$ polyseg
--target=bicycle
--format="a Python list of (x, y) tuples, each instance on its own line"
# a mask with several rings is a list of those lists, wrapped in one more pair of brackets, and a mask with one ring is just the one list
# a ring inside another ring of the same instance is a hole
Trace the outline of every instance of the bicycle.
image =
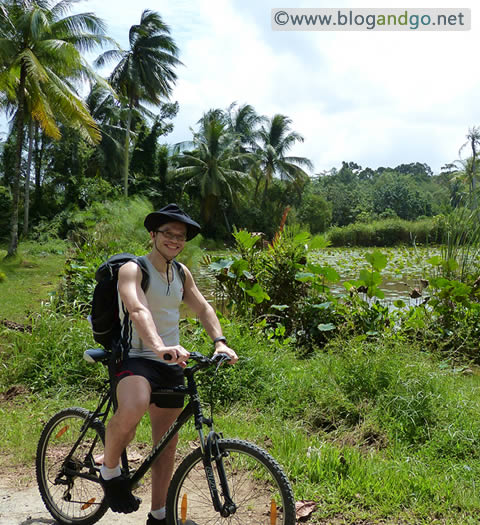
[[(136, 471), (130, 468), (126, 451), (122, 455), (122, 469), (130, 479), (132, 490), (136, 488), (155, 460), (178, 430), (192, 417), (199, 437), (200, 446), (186, 456), (176, 469), (169, 486), (167, 498), (167, 524), (172, 525), (188, 524), (205, 525), (211, 523), (238, 523), (242, 525), (295, 525), (295, 501), (289, 481), (277, 461), (264, 450), (252, 443), (236, 439), (226, 439), (213, 429), (213, 419), (204, 416), (194, 375), (200, 370), (216, 366), (229, 359), (225, 354), (218, 354), (210, 358), (193, 351), (189, 357), (195, 364), (184, 369), (187, 385), (153, 392), (151, 398), (152, 403), (160, 396), (187, 396), (189, 401), (165, 435), (153, 448)], [(99, 404), (93, 412), (77, 407), (64, 409), (55, 414), (44, 427), (37, 447), (36, 472), (40, 494), (50, 514), (61, 524), (89, 525), (99, 521), (108, 509), (99, 475), (100, 466), (95, 459), (102, 455), (105, 436), (105, 422), (111, 410), (115, 408), (114, 383), (110, 369), (111, 353), (102, 349), (88, 349), (83, 356), (91, 363), (99, 362), (109, 367), (109, 379), (105, 381)]]

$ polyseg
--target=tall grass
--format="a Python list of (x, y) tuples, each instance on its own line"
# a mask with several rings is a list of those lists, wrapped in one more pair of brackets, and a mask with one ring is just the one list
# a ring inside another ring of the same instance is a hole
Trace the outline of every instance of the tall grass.
[[(253, 440), (270, 451), (284, 467), (293, 483), (297, 499), (316, 500), (318, 509), (312, 522), (341, 513), (355, 520), (391, 517), (411, 523), (432, 522), (433, 517), (441, 518), (443, 523), (469, 523), (480, 510), (480, 499), (475, 489), (480, 470), (480, 402), (478, 398), (479, 377), (448, 369), (429, 355), (398, 342), (369, 343), (356, 341), (333, 340), (325, 351), (314, 354), (308, 359), (300, 358), (294, 346), (280, 346), (256, 333), (243, 323), (223, 319), (224, 329), (230, 343), (240, 355), (239, 364), (221, 367), (217, 376), (203, 375), (199, 380), (203, 400), (215, 399), (216, 428), (227, 436)], [(85, 397), (103, 377), (102, 367), (84, 364), (81, 354), (90, 342), (89, 327), (81, 320), (42, 310), (42, 315), (34, 318), (32, 334), (2, 334), (8, 342), (0, 375), (0, 391), (15, 382), (23, 383), (36, 392), (34, 404), (46, 420), (60, 405), (59, 392), (70, 398), (63, 405), (94, 404)], [(1, 431), (9, 447), (19, 449), (23, 446), (13, 429), (25, 431), (23, 422), (34, 413), (28, 404), (5, 405), (0, 403), (0, 410), (9, 429)], [(185, 321), (183, 327), (182, 343), (189, 348), (211, 353), (211, 343), (194, 321)], [(182, 451), (194, 437), (195, 431), (190, 425), (184, 432)], [(146, 422), (138, 431), (139, 441), (149, 441), (149, 430)], [(35, 424), (32, 431), (38, 433), (41, 425)], [(34, 442), (27, 446), (33, 455)]]
[[(364, 519), (371, 520), (394, 516), (409, 523), (433, 523), (433, 517), (441, 518), (443, 523), (473, 523), (480, 506), (480, 500), (476, 490), (476, 478), (480, 473), (479, 447), (480, 425), (480, 404), (477, 398), (479, 378), (447, 370), (429, 356), (399, 343), (379, 345), (340, 341), (331, 344), (328, 352), (319, 353), (308, 359), (299, 359), (294, 348), (280, 348), (249, 332), (247, 327), (234, 323), (225, 323), (225, 331), (232, 346), (238, 350), (241, 360), (235, 367), (222, 367), (214, 384), (210, 379), (202, 383), (205, 397), (211, 393), (218, 400), (217, 409), (224, 414), (216, 424), (226, 435), (255, 440), (270, 451), (285, 468), (294, 485), (297, 499), (315, 500), (319, 505), (314, 520), (339, 514), (352, 516), (351, 523)], [(190, 327), (190, 345), (209, 350), (203, 338)]]
[(368, 223), (356, 223), (341, 227), (333, 227), (327, 232), (327, 236), (332, 246), (393, 246), (399, 244), (409, 244), (416, 243), (420, 244), (439, 243), (442, 237), (443, 231), (443, 225), (440, 218), (427, 218), (413, 222), (400, 219), (387, 219), (375, 221)]
[(83, 359), (83, 352), (93, 344), (90, 326), (84, 317), (80, 316), (64, 315), (45, 306), (38, 313), (30, 317), (31, 332), (18, 332), (7, 330), (2, 330), (2, 362), (0, 366), (0, 390), (5, 390), (11, 384), (22, 384), (27, 386), (30, 391), (48, 393), (64, 389), (72, 391), (78, 388), (88, 390), (94, 388), (101, 383), (101, 377), (89, 367)]
[(78, 244), (91, 246), (93, 250), (106, 254), (112, 254), (126, 250), (137, 251), (145, 251), (148, 245), (149, 238), (144, 226), (143, 222), (147, 214), (153, 211), (152, 205), (146, 198), (134, 197), (126, 200), (109, 201), (95, 204), (85, 211), (76, 213), (70, 220), (71, 236)]
[(480, 266), (480, 224), (478, 211), (473, 211), (465, 207), (456, 209), (444, 219), (445, 223), (444, 231), (442, 238), (441, 256), (445, 262), (452, 261), (457, 262), (454, 266), (446, 264), (444, 265), (446, 277), (451, 278), (457, 278), (462, 282), (471, 277), (478, 277), (478, 273)]
[(39, 309), (42, 302), (48, 302), (55, 293), (60, 274), (61, 274), (68, 250), (66, 243), (57, 239), (46, 242), (23, 242), (20, 246), (17, 256), (4, 260), (0, 249), (0, 319), (4, 318), (22, 324), (31, 312)]

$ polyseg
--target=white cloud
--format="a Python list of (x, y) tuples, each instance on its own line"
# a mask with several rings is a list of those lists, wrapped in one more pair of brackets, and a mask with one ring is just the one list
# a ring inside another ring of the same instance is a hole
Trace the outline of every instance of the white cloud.
[[(292, 120), (294, 129), (305, 137), (305, 142), (294, 149), (291, 154), (311, 157), (317, 171), (340, 166), (342, 160), (355, 161), (364, 166), (394, 166), (403, 162), (426, 162), (437, 172), (443, 164), (455, 159), (469, 127), (480, 123), (480, 109), (477, 103), (480, 75), (474, 59), (480, 24), (480, 12), (472, 8), (472, 30), (464, 32), (274, 32), (269, 25), (271, 8), (286, 4), (275, 0), (163, 0), (140, 3), (113, 0), (91, 0), (78, 3), (76, 11), (91, 10), (108, 22), (109, 33), (126, 48), (128, 44), (128, 31), (131, 25), (138, 22), (144, 8), (158, 11), (169, 26), (181, 52), (180, 57), (185, 66), (177, 69), (178, 79), (172, 98), (180, 103), (180, 112), (175, 122), (175, 131), (166, 139), (173, 142), (191, 139), (190, 131), (204, 112), (213, 107), (225, 108), (233, 101), (252, 104), (259, 113), (271, 116), (276, 113), (287, 114)], [(405, 8), (401, 3), (391, 0), (374, 1), (365, 6), (358, 0), (342, 3), (342, 9), (357, 7)], [(423, 0), (422, 7), (452, 8), (450, 0)], [(298, 0), (293, 7), (332, 7), (324, 1)]]

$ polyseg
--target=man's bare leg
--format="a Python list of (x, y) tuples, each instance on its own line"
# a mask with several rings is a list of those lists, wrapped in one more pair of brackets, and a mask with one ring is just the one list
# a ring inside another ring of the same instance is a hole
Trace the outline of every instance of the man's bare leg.
[[(135, 434), (136, 427), (149, 406), (151, 391), (150, 385), (144, 377), (138, 376), (130, 376), (121, 380), (117, 387), (118, 408), (110, 420), (107, 426), (103, 469), (114, 469), (118, 467), (121, 454), (133, 438)], [(113, 473), (109, 473), (110, 476), (116, 476), (109, 480), (105, 479), (103, 483), (107, 501), (113, 511), (127, 513), (137, 510), (141, 500), (132, 495), (128, 481), (122, 476), (117, 476)]]
[[(175, 435), (162, 453), (157, 459), (152, 466), (152, 510), (157, 510), (165, 506), (168, 488), (173, 472), (175, 460), (175, 453), (179, 435)], [(152, 437), (154, 443), (158, 443), (163, 435), (170, 427), (183, 408), (160, 408), (152, 404), (149, 410), (152, 428)]]
[(107, 425), (104, 464), (109, 468), (115, 468), (119, 463), (120, 457), (123, 451), (133, 438), (134, 439), (136, 427), (147, 410), (150, 403), (151, 388), (149, 383), (143, 376), (130, 376), (123, 379), (118, 383), (117, 390), (117, 394), (118, 408)]

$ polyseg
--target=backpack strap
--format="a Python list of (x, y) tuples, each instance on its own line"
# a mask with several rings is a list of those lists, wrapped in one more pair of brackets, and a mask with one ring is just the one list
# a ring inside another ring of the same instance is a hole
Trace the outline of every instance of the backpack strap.
[[(132, 336), (133, 334), (132, 327), (128, 311), (122, 301), (121, 303), (122, 311), (124, 316), (121, 331), (120, 346), (121, 344), (121, 359), (125, 360), (131, 347)], [(149, 285), (150, 277), (148, 267), (143, 257), (139, 257), (132, 259), (140, 268), (142, 272), (142, 277), (141, 286), (143, 291), (146, 292)]]
[[(183, 267), (181, 263), (180, 263), (174, 259), (173, 262), (174, 265), (178, 272), (179, 273), (183, 288), (184, 288), (185, 283), (186, 279), (186, 275)], [(182, 301), (184, 298), (185, 293), (183, 290)]]
[(143, 256), (141, 256), (134, 259), (132, 260), (141, 268), (142, 272), (142, 277), (141, 286), (143, 291), (147, 291), (149, 284), (150, 277), (148, 267)]

